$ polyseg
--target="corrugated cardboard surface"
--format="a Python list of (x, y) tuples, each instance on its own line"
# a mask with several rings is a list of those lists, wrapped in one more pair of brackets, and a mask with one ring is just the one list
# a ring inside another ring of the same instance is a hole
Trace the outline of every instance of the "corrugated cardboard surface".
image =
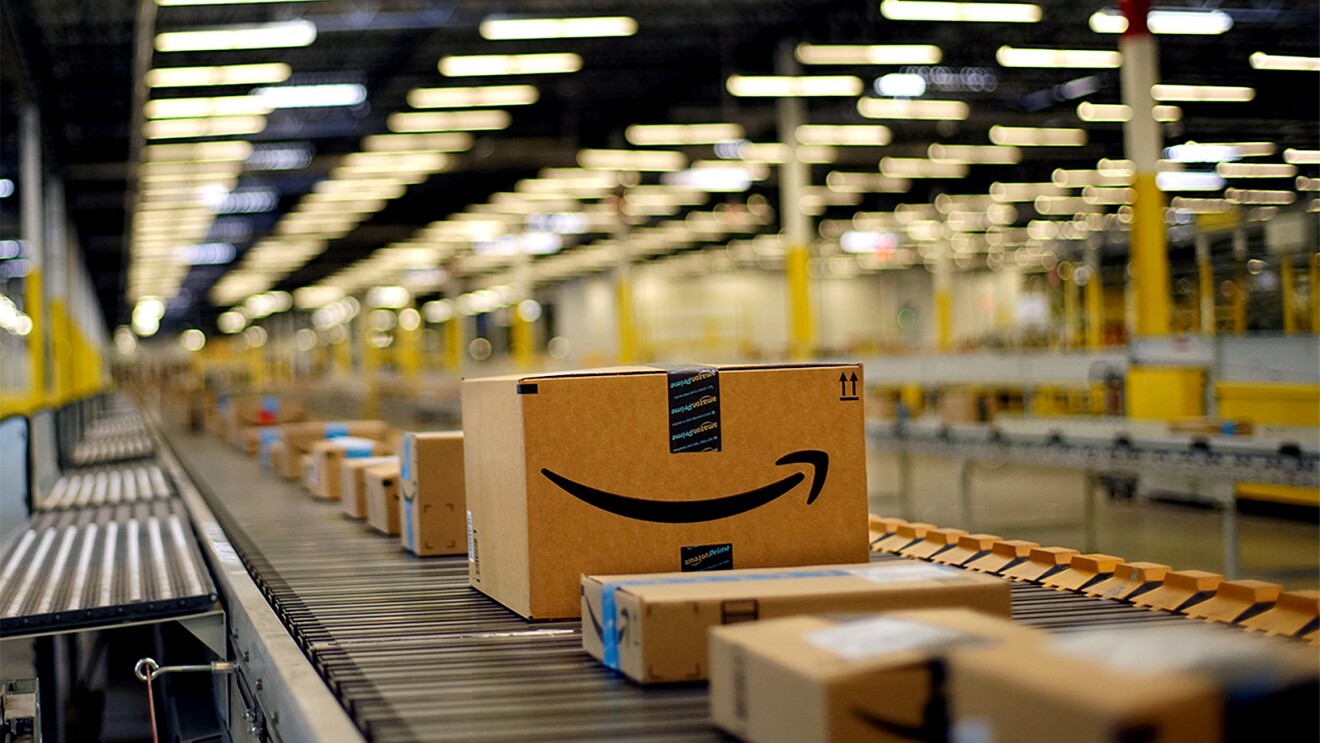
[(378, 531), (388, 535), (397, 535), (400, 531), (400, 516), (398, 486), (400, 467), (396, 461), (367, 467), (364, 472), (364, 486), (366, 493), (368, 515), (367, 519), (369, 524)]
[[(862, 388), (860, 366), (719, 367), (719, 451), (671, 453), (670, 391), (666, 371), (644, 367), (533, 377), (509, 377), (464, 381), (463, 398), (473, 585), (521, 614), (537, 619), (579, 616), (578, 581), (581, 574), (680, 571), (686, 558), (710, 548), (735, 567), (766, 567), (859, 562), (867, 558), (864, 418), (861, 401), (853, 398), (851, 376), (856, 375), (858, 393)], [(690, 522), (697, 511), (714, 507), (709, 501), (774, 491), (778, 496), (738, 514)], [(577, 493), (603, 493), (607, 507), (592, 504), (565, 489), (564, 482)], [(636, 519), (615, 512), (639, 504), (649, 517)], [(816, 477), (824, 481), (816, 498), (807, 504)]]
[(463, 437), (461, 432), (406, 433), (401, 446), (401, 471), (399, 485), (401, 500), (401, 541), (408, 550), (420, 556), (466, 554), (466, 512)]
[(642, 683), (695, 681), (707, 677), (707, 629), (720, 625), (812, 613), (886, 611), (922, 608), (968, 608), (1007, 618), (1011, 612), (1010, 584), (1002, 579), (929, 563), (903, 561), (892, 563), (622, 576), (584, 576), (581, 583), (584, 649), (600, 660)]
[(368, 513), (365, 479), (366, 469), (372, 466), (389, 463), (398, 464), (398, 458), (393, 456), (382, 456), (356, 459), (344, 459), (340, 467), (341, 506), (345, 514), (358, 520), (367, 519)]
[(760, 743), (810, 743), (870, 741), (942, 740), (945, 724), (943, 654), (958, 643), (1011, 643), (1016, 645), (1040, 642), (1042, 633), (1012, 624), (1009, 620), (961, 609), (936, 609), (861, 616), (799, 616), (716, 628), (711, 631), (710, 673), (711, 711), (715, 724), (743, 739)]
[(384, 452), (384, 445), (372, 440), (354, 436), (350, 436), (313, 442), (310, 453), (313, 459), (313, 480), (310, 484), (310, 489), (315, 496), (324, 499), (336, 500), (340, 498), (340, 470), (342, 462), (348, 458), (363, 458), (378, 455)]
[[(384, 422), (376, 420), (359, 420), (357, 421), (324, 421), (288, 424), (281, 426), (281, 440), (284, 444), (286, 452), (309, 453), (313, 442), (336, 436), (354, 436), (372, 439), (383, 442), (387, 441), (393, 430)], [(296, 480), (300, 478), (301, 473), (297, 466), (297, 456), (286, 457), (284, 473), (287, 479)]]

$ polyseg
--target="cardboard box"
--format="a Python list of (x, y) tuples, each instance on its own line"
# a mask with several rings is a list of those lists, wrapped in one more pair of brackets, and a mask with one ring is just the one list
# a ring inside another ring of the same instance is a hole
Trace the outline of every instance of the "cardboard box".
[(809, 365), (658, 368), (638, 367), (466, 380), (462, 387), (471, 584), (525, 617), (540, 619), (579, 617), (579, 575), (853, 563), (867, 560), (867, 488), (861, 369), (859, 365)]
[(346, 436), (362, 437), (386, 443), (394, 432), (387, 424), (377, 420), (364, 420), (362, 421), (311, 422), (282, 425), (280, 437), (285, 446), (286, 452), (296, 456), (285, 456), (283, 473), (287, 479), (296, 480), (301, 476), (298, 455), (310, 453), (311, 447), (315, 441)]
[(266, 427), (250, 427), (244, 430), (244, 451), (251, 456), (257, 457), (262, 467), (270, 467), (270, 448), (272, 444), (280, 440), (281, 432), (279, 426), (268, 426)]
[(316, 497), (335, 501), (340, 498), (340, 470), (343, 459), (366, 458), (382, 454), (385, 447), (382, 443), (360, 437), (346, 436), (314, 442), (311, 447), (312, 467), (312, 474), (309, 488)]
[(387, 535), (398, 535), (400, 531), (400, 513), (398, 485), (400, 466), (396, 461), (367, 467), (364, 472), (364, 486), (367, 504), (367, 522), (376, 530)]
[(367, 467), (388, 463), (399, 464), (399, 458), (395, 456), (382, 456), (351, 459), (345, 459), (341, 462), (340, 469), (341, 506), (344, 514), (362, 521), (368, 517), (368, 510), (365, 477)]
[(254, 427), (262, 427), (306, 421), (309, 414), (302, 404), (292, 400), (282, 400), (273, 395), (230, 396), (225, 412), (226, 419), (223, 425), (223, 436), (237, 447), (245, 448), (247, 443), (245, 433), (246, 429)]
[(913, 561), (784, 569), (760, 569), (698, 574), (684, 573), (617, 576), (583, 576), (581, 583), (581, 604), (586, 623), (583, 633), (583, 648), (605, 664), (642, 683), (693, 681), (707, 677), (707, 629), (723, 624), (812, 613), (835, 612), (871, 612), (901, 609), (954, 607), (975, 609), (1007, 618), (1011, 612), (1010, 583), (1001, 579), (954, 568)]
[(300, 469), (301, 475), (299, 479), (304, 486), (309, 488), (315, 478), (314, 463), (314, 459), (310, 453), (299, 454)]
[(1050, 641), (1027, 647), (956, 648), (949, 657), (954, 739), (1008, 741), (1019, 743), (1122, 743), (1135, 740), (1165, 743), (1215, 743), (1219, 741), (1316, 740), (1317, 651), (1276, 640), (1189, 622), (1183, 625), (1081, 632), (1051, 637)]
[(277, 439), (269, 443), (266, 450), (268, 458), (266, 462), (269, 469), (273, 472), (282, 474), (286, 471), (286, 466), (285, 462), (287, 449), (283, 441)]
[(714, 724), (740, 738), (757, 743), (813, 743), (871, 741), (899, 743), (948, 740), (943, 657), (952, 647), (968, 643), (978, 645), (1005, 643), (1016, 646), (1045, 641), (1044, 633), (968, 610), (940, 609), (861, 616), (802, 616), (717, 628), (711, 631), (710, 705)]
[(461, 432), (455, 432), (405, 433), (400, 446), (401, 543), (410, 551), (419, 556), (466, 554), (466, 514), (463, 436)]

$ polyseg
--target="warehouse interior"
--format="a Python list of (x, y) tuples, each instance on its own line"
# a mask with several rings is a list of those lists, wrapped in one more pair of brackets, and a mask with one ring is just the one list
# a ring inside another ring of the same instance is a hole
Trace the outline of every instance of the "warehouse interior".
[(1314, 730), (1320, 635), (1320, 10), (1312, 0), (525, 0), (0, 0), (0, 741), (405, 741), (596, 740), (1249, 741)]

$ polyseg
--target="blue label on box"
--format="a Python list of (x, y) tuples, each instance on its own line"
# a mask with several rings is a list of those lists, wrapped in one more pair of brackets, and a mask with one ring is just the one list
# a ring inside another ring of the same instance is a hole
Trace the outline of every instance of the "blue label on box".
[(337, 438), (349, 436), (348, 425), (343, 423), (329, 423), (325, 424), (325, 438)]

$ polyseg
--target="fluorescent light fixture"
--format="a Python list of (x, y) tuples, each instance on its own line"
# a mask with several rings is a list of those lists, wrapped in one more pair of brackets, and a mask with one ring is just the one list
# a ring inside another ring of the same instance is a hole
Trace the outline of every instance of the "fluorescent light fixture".
[(722, 192), (726, 193), (746, 191), (756, 179), (747, 165), (722, 164), (717, 167), (696, 167), (663, 176), (662, 180), (667, 184), (690, 188), (700, 192)]
[(1255, 88), (1240, 86), (1190, 85), (1156, 84), (1152, 86), (1152, 95), (1156, 101), (1195, 102), (1248, 102), (1255, 98)]
[[(1253, 142), (1232, 142), (1198, 143), (1207, 147), (1223, 147), (1235, 149), (1240, 157), (1266, 157), (1274, 155), (1277, 148), (1275, 143), (1269, 142), (1257, 141)], [(1193, 142), (1189, 142), (1186, 144), (1199, 144)]]
[(311, 144), (283, 144), (261, 145), (256, 146), (247, 158), (245, 164), (248, 169), (262, 171), (274, 171), (295, 170), (303, 168), (309, 165), (314, 154)]
[(216, 242), (191, 245), (185, 248), (186, 262), (190, 265), (222, 265), (230, 263), (235, 258), (235, 246), (229, 243)]
[[(1132, 108), (1124, 104), (1099, 104), (1088, 102), (1081, 102), (1077, 108), (1077, 115), (1082, 121), (1100, 123), (1118, 123), (1130, 121), (1132, 117)], [(1175, 122), (1181, 120), (1182, 112), (1178, 106), (1158, 105), (1153, 107), (1152, 112), (1154, 120), (1161, 122)]]
[(296, 214), (318, 213), (365, 214), (378, 212), (387, 204), (387, 200), (382, 198), (363, 199), (343, 201), (314, 199), (303, 199), (291, 213)]
[(857, 45), (818, 45), (803, 43), (796, 46), (795, 55), (800, 63), (808, 65), (929, 65), (938, 64), (942, 58), (942, 51), (938, 46), (921, 44)]
[(222, 5), (255, 4), (281, 2), (311, 2), (319, 0), (156, 0), (156, 4), (163, 7), (174, 6), (199, 6)]
[(155, 50), (162, 52), (211, 51), (278, 48), (292, 48), (310, 46), (317, 37), (316, 24), (307, 20), (290, 21), (247, 26), (237, 26), (215, 29), (160, 33), (155, 38)]
[(1199, 144), (1192, 141), (1185, 144), (1166, 147), (1163, 154), (1165, 158), (1175, 162), (1184, 163), (1217, 163), (1238, 160), (1243, 156), (1240, 149), (1229, 144)]
[(1059, 168), (1052, 172), (1052, 182), (1059, 187), (1073, 189), (1088, 186), (1125, 186), (1132, 184), (1133, 176), (1132, 172), (1104, 172), (1097, 170), (1076, 170)]
[(745, 135), (743, 127), (735, 123), (699, 123), (693, 124), (631, 125), (625, 131), (625, 137), (629, 143), (639, 146), (676, 145), (702, 145), (742, 139)]
[(411, 301), (412, 297), (410, 291), (404, 286), (379, 286), (369, 290), (366, 295), (366, 306), (376, 308), (399, 309), (407, 306)]
[(335, 83), (337, 84), (323, 84), (263, 87), (255, 89), (251, 94), (271, 109), (349, 106), (359, 105), (366, 100), (367, 94), (365, 87), (359, 84)]
[(1179, 196), (1173, 198), (1170, 203), (1170, 208), (1196, 214), (1209, 214), (1228, 213), (1236, 210), (1236, 205), (1224, 199), (1184, 197)]
[(1011, 183), (1005, 182), (997, 182), (992, 184), (989, 191), (991, 197), (994, 201), (1007, 203), (1018, 202), (1032, 202), (1040, 196), (1064, 196), (1062, 187), (1051, 182), (1040, 183), (1030, 182)]
[(1122, 57), (1119, 52), (1106, 50), (1054, 49), (1038, 48), (1016, 48), (1008, 46), (1000, 46), (996, 53), (996, 59), (1001, 66), (1013, 68), (1067, 68), (1108, 69), (1117, 68), (1121, 65)]
[(887, 176), (877, 173), (866, 173), (831, 171), (826, 178), (826, 185), (828, 189), (841, 193), (906, 193), (911, 187), (911, 181), (906, 178), (898, 178)]
[(1216, 168), (1217, 173), (1226, 178), (1293, 178), (1296, 174), (1296, 168), (1293, 164), (1270, 163), (1244, 163), (1222, 162)]
[(253, 149), (251, 144), (245, 141), (233, 141), (231, 142), (216, 142), (177, 144), (161, 144), (147, 145), (143, 150), (143, 161), (150, 163), (164, 162), (195, 163), (242, 161), (249, 157)]
[(889, 144), (892, 138), (891, 132), (887, 127), (879, 125), (802, 125), (795, 130), (795, 137), (799, 143), (805, 145), (830, 146), (883, 146)]
[(435, 172), (442, 170), (449, 166), (451, 158), (444, 154), (432, 152), (358, 152), (346, 155), (341, 161), (341, 168), (360, 174), (377, 173), (380, 178), (394, 173)]
[(466, 108), (529, 105), (535, 103), (539, 98), (539, 90), (533, 85), (507, 85), (499, 86), (437, 88), (418, 88), (408, 92), (407, 101), (410, 106), (423, 109), (434, 108)]
[[(1225, 33), (1233, 27), (1232, 16), (1221, 10), (1150, 10), (1147, 15), (1147, 25), (1151, 33), (1165, 35), (1217, 35)], [(1093, 32), (1104, 34), (1122, 34), (1128, 29), (1128, 21), (1123, 15), (1115, 12), (1097, 11), (1089, 17), (1089, 26)]]
[(989, 139), (997, 145), (1030, 146), (1083, 146), (1088, 141), (1085, 129), (1068, 128), (1010, 127), (995, 125), (989, 129)]
[(344, 296), (344, 292), (337, 287), (321, 285), (312, 285), (303, 287), (294, 290), (293, 295), (294, 306), (301, 310), (316, 309), (322, 307), (339, 300)]
[(541, 54), (509, 55), (485, 55), (451, 56), (443, 57), (439, 63), (439, 70), (443, 75), (451, 77), (571, 73), (580, 70), (582, 66), (582, 58), (574, 53), (543, 53)]
[(362, 138), (361, 149), (366, 152), (461, 152), (472, 148), (473, 140), (471, 135), (459, 132), (438, 132), (434, 133), (412, 133), (373, 135)]
[(211, 117), (265, 115), (271, 108), (254, 96), (226, 96), (206, 98), (174, 98), (151, 100), (145, 104), (144, 111), (147, 119), (207, 118)]
[(638, 23), (632, 18), (623, 16), (552, 18), (487, 18), (480, 23), (479, 32), (482, 37), (489, 40), (506, 40), (623, 37), (635, 35)]
[(1298, 176), (1295, 182), (1295, 186), (1298, 191), (1320, 191), (1320, 178), (1309, 178), (1305, 176)]
[(323, 180), (313, 185), (313, 193), (319, 194), (318, 200), (333, 201), (358, 201), (370, 199), (383, 199), (392, 200), (402, 195), (406, 189), (403, 185), (391, 180), (369, 181), (351, 181)]
[(1086, 203), (1096, 205), (1120, 205), (1131, 204), (1135, 196), (1135, 190), (1129, 187), (1107, 187), (1087, 186), (1082, 189), (1082, 198)]
[(1320, 71), (1320, 58), (1312, 57), (1267, 54), (1263, 52), (1255, 52), (1248, 57), (1252, 68), (1259, 70), (1288, 71), (1309, 71), (1313, 72)]
[(582, 168), (594, 170), (647, 171), (679, 171), (687, 165), (687, 158), (680, 152), (585, 149), (578, 152), (577, 161)]
[(1320, 150), (1304, 150), (1292, 148), (1284, 149), (1283, 155), (1285, 162), (1293, 165), (1310, 164), (1320, 164)]
[(1103, 212), (1104, 206), (1097, 204), (1092, 204), (1081, 197), (1071, 196), (1039, 196), (1033, 202), (1034, 209), (1040, 214), (1053, 216)]
[(284, 63), (261, 63), (257, 64), (163, 68), (152, 69), (147, 72), (146, 79), (148, 87), (197, 87), (231, 85), (256, 85), (282, 82), (291, 76), (291, 66)]
[(874, 89), (881, 96), (893, 98), (917, 98), (925, 94), (927, 86), (925, 79), (920, 75), (912, 73), (889, 73), (875, 80)]
[(968, 172), (968, 165), (960, 163), (937, 162), (929, 159), (913, 158), (886, 157), (881, 159), (879, 166), (881, 174), (887, 177), (908, 179), (925, 178), (958, 179), (965, 177)]
[(729, 93), (738, 97), (848, 97), (860, 95), (863, 86), (859, 77), (842, 75), (826, 76), (756, 76), (730, 75), (726, 82), (726, 87)]
[(965, 120), (969, 114), (969, 108), (966, 102), (950, 100), (915, 100), (872, 98), (863, 98), (858, 101), (858, 111), (862, 116), (874, 119), (897, 120)]
[(144, 126), (144, 134), (147, 139), (162, 139), (245, 135), (258, 133), (265, 128), (266, 120), (264, 116), (229, 116), (217, 118), (168, 119), (148, 121)]
[(880, 7), (881, 13), (888, 20), (909, 21), (929, 21), (1007, 23), (1039, 23), (1042, 13), (1039, 5), (1023, 3), (983, 2), (952, 2), (925, 0), (882, 0)]
[(1021, 160), (1022, 154), (1020, 148), (1013, 146), (985, 145), (949, 145), (935, 143), (928, 147), (927, 154), (931, 161), (972, 164), (1018, 164)]
[(387, 127), (393, 132), (432, 132), (498, 130), (506, 128), (510, 125), (511, 117), (505, 110), (479, 110), (475, 111), (432, 112), (397, 112), (387, 117)]
[(1225, 197), (1229, 202), (1237, 204), (1253, 204), (1288, 205), (1296, 202), (1296, 195), (1293, 191), (1277, 190), (1254, 190), (1230, 188), (1225, 190)]
[(1223, 188), (1225, 184), (1224, 178), (1218, 173), (1206, 171), (1167, 171), (1156, 174), (1156, 184), (1159, 189), (1166, 192), (1193, 191), (1216, 191)]

